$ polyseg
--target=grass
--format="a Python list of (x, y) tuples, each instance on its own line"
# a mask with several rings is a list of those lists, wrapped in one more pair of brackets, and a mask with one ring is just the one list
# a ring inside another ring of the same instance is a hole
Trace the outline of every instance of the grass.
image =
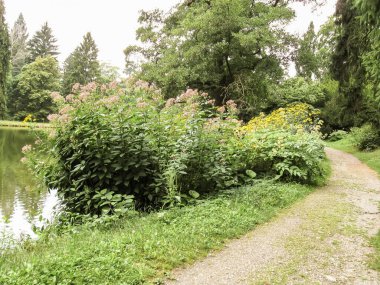
[(253, 186), (222, 192), (209, 200), (200, 201), (197, 205), (171, 209), (166, 211), (144, 215), (136, 214), (107, 226), (91, 227), (87, 225), (74, 228), (69, 232), (55, 236), (44, 235), (38, 242), (26, 243), (20, 248), (4, 253), (0, 260), (0, 284), (161, 284), (171, 269), (193, 261), (207, 255), (210, 251), (220, 249), (227, 240), (239, 237), (259, 224), (266, 222), (282, 209), (310, 193), (314, 187), (291, 184), (268, 182), (263, 181)]
[(12, 121), (0, 120), (0, 127), (19, 128), (41, 128), (46, 128), (50, 126), (48, 123), (44, 123), (26, 122)]
[[(380, 148), (370, 152), (366, 152), (360, 151), (354, 146), (352, 141), (348, 135), (347, 137), (341, 140), (334, 142), (329, 142), (326, 144), (330, 147), (338, 149), (346, 152), (352, 154), (364, 163), (374, 170), (380, 175)], [(380, 230), (377, 235), (371, 239), (371, 245), (375, 248), (376, 252), (372, 257), (370, 263), (371, 268), (375, 270), (380, 271)]]
[(327, 146), (349, 153), (353, 155), (366, 164), (371, 168), (380, 174), (380, 148), (376, 150), (368, 152), (359, 151), (353, 144), (353, 143), (349, 136), (347, 136), (347, 137), (341, 140), (334, 142), (327, 142)]

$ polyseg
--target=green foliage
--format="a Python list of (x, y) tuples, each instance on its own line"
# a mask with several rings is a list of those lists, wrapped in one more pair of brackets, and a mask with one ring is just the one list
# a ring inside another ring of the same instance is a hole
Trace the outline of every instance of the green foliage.
[(319, 107), (323, 106), (326, 101), (327, 93), (324, 88), (323, 84), (317, 81), (309, 81), (302, 77), (295, 77), (286, 80), (280, 84), (274, 86), (270, 92), (270, 96), (269, 99), (271, 103), (270, 105), (276, 108), (283, 107), (292, 103), (306, 103), (314, 106)]
[(345, 120), (349, 127), (354, 126), (359, 126), (366, 122), (370, 121), (378, 127), (380, 126), (379, 99), (378, 87), (380, 80), (378, 69), (380, 35), (379, 30), (380, 23), (378, 19), (379, 10), (370, 10), (376, 6), (372, 1), (365, 2), (358, 0), (339, 0), (337, 6), (337, 18), (338, 42), (333, 56), (332, 69), (334, 77), (338, 80), (340, 85), (342, 114), (346, 116)]
[(329, 134), (328, 139), (329, 141), (333, 142), (341, 140), (347, 137), (348, 133), (346, 131), (342, 130), (338, 130), (336, 131), (335, 131)]
[(297, 73), (297, 75), (303, 77), (307, 79), (311, 79), (319, 76), (318, 64), (318, 60), (316, 52), (317, 50), (317, 37), (314, 30), (314, 24), (315, 23), (311, 22), (307, 31), (299, 42), (299, 46), (296, 52), (295, 60), (295, 64)]
[(317, 178), (325, 176), (325, 171), (322, 162), (325, 157), (324, 151), (317, 131), (320, 127), (321, 122), (315, 116), (319, 113), (306, 104), (300, 104), (278, 109), (266, 116), (262, 114), (260, 117), (253, 118), (247, 125), (242, 128), (243, 135), (242, 142), (250, 151), (244, 155), (249, 157), (252, 169), (260, 175), (269, 175), (278, 179), (311, 183), (317, 183)]
[(48, 114), (55, 111), (56, 107), (50, 96), (51, 93), (60, 89), (60, 74), (57, 60), (49, 56), (42, 58), (38, 58), (32, 63), (25, 66), (21, 72), (15, 79), (13, 83), (13, 91), (9, 96), (10, 101), (9, 112), (12, 117), (18, 120), (22, 120), (30, 114), (39, 121), (45, 121)]
[(72, 91), (72, 86), (76, 83), (82, 84), (86, 84), (101, 78), (101, 71), (99, 62), (97, 58), (98, 54), (98, 49), (90, 33), (88, 33), (83, 37), (83, 41), (65, 61), (64, 63), (63, 86), (63, 94), (68, 94)]
[(10, 42), (7, 24), (5, 22), (5, 9), (3, 0), (0, 0), (0, 119), (4, 119), (7, 111), (6, 89), (6, 85), (7, 77), (9, 69), (9, 63), (11, 54), (10, 49)]
[[(324, 158), (319, 149), (320, 141), (316, 135), (306, 135), (311, 129), (307, 124), (312, 121), (307, 111), (298, 126), (305, 126), (303, 134), (292, 134), (293, 130), (271, 135), (272, 129), (267, 130), (267, 135), (255, 134), (242, 136), (240, 132), (241, 122), (235, 119), (238, 110), (234, 101), (228, 101), (225, 106), (217, 108), (207, 95), (190, 89), (176, 98), (169, 99), (165, 104), (159, 90), (144, 82), (139, 81), (124, 89), (114, 83), (99, 85), (92, 83), (85, 86), (74, 85), (74, 93), (64, 97), (57, 95), (56, 101), (62, 102), (59, 113), (48, 116), (55, 124), (54, 134), (50, 135), (47, 143), (37, 146), (37, 152), (32, 152), (29, 158), (30, 165), (47, 181), (49, 187), (58, 189), (68, 210), (76, 213), (98, 215), (115, 211), (107, 205), (104, 211), (99, 203), (93, 199), (98, 193), (133, 196), (137, 209), (147, 209), (191, 203), (201, 195), (241, 185), (252, 183), (257, 171), (262, 175), (306, 182), (312, 182), (313, 178), (320, 175), (318, 164)], [(282, 148), (276, 144), (280, 137), (290, 142)], [(256, 142), (261, 144), (261, 150), (253, 147)], [(262, 161), (270, 167), (261, 168)], [(279, 151), (277, 156), (270, 153)], [(301, 149), (302, 154), (296, 154)], [(298, 113), (293, 116), (301, 117)]]
[(41, 30), (37, 31), (30, 41), (28, 43), (28, 50), (29, 54), (28, 59), (28, 63), (35, 61), (39, 57), (46, 57), (50, 56), (55, 58), (58, 54), (58, 46), (56, 45), (57, 39), (52, 35), (52, 30), (46, 21), (41, 28)]
[(241, 236), (259, 224), (265, 223), (281, 209), (310, 193), (313, 189), (297, 184), (289, 184), (262, 182), (254, 186), (222, 192), (215, 197), (200, 201), (196, 205), (145, 215), (130, 214), (123, 219), (104, 226), (88, 224), (80, 227), (73, 227), (58, 235), (54, 230), (45, 232), (36, 243), (27, 243), (22, 246), (2, 255), (0, 262), (0, 283), (9, 285), (39, 284), (138, 284), (159, 283), (172, 269), (204, 257), (213, 250), (222, 248), (226, 241)]
[(373, 150), (380, 146), (380, 135), (379, 130), (372, 125), (370, 124), (366, 124), (359, 128), (352, 128), (351, 131), (351, 135), (353, 139), (354, 144), (359, 150), (363, 150), (368, 151)]
[(242, 109), (241, 115), (251, 116), (255, 112), (260, 111), (265, 103), (266, 96), (270, 85), (278, 81), (283, 75), (283, 69), (281, 63), (285, 62), (288, 46), (294, 39), (284, 30), (285, 26), (294, 16), (293, 11), (284, 5), (276, 5), (272, 3), (243, 0), (218, 0), (212, 2), (203, 1), (184, 1), (165, 17), (160, 11), (142, 12), (139, 19), (140, 26), (137, 32), (137, 37), (143, 44), (143, 48), (130, 47), (126, 49), (127, 63), (127, 68), (131, 66), (130, 56), (139, 51), (148, 61), (142, 65), (141, 78), (149, 82), (153, 82), (163, 90), (163, 94), (167, 97), (175, 97), (179, 92), (187, 87), (195, 88), (209, 93), (212, 98), (216, 99), (218, 106), (230, 99), (237, 101)]
[(13, 27), (11, 31), (10, 39), (11, 41), (11, 54), (12, 70), (12, 74), (15, 78), (21, 71), (22, 67), (26, 64), (29, 53), (27, 47), (27, 40), (28, 36), (26, 24), (24, 18), (22, 14), (20, 14)]

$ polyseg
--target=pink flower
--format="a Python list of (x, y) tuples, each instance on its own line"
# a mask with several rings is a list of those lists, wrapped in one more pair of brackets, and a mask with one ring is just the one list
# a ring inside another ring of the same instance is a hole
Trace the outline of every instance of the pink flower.
[(139, 102), (138, 102), (136, 106), (139, 108), (144, 108), (148, 106), (148, 103), (141, 101)]
[(20, 163), (26, 163), (27, 162), (27, 158), (26, 157), (22, 157), (20, 161), (22, 162)]
[(74, 108), (70, 106), (66, 106), (64, 107), (58, 112), (62, 115), (67, 114), (71, 111), (75, 109)]
[(64, 101), (64, 98), (58, 93), (60, 92), (52, 92), (50, 95), (50, 96), (55, 103), (62, 102)]
[(58, 119), (59, 115), (55, 114), (49, 114), (47, 117), (47, 118), (50, 122), (54, 121)]
[(222, 106), (218, 108), (217, 107), (217, 112), (221, 113), (221, 114), (225, 112), (225, 108), (226, 107)]
[(75, 83), (72, 88), (72, 92), (75, 93), (80, 89), (80, 84), (79, 83)]
[(117, 81), (113, 81), (108, 84), (109, 89), (116, 89), (118, 85)]
[(237, 113), (238, 109), (237, 108), (237, 104), (232, 100), (228, 100), (226, 103), (228, 112), (232, 113), (233, 114)]
[(83, 102), (87, 100), (90, 95), (90, 93), (86, 91), (85, 92), (81, 92), (78, 97), (80, 101), (81, 100)]
[(165, 105), (165, 107), (169, 108), (170, 107), (174, 105), (176, 100), (173, 98), (169, 98), (171, 99), (168, 99)]
[(72, 94), (68, 94), (70, 95), (67, 95), (65, 99), (67, 103), (68, 102), (73, 102), (74, 100), (74, 95)]
[(24, 154), (32, 150), (32, 146), (30, 145), (26, 145), (24, 146), (23, 146), (21, 151), (23, 152), (21, 153), (25, 153)]
[(215, 101), (213, 98), (212, 100), (208, 100), (206, 103), (206, 104), (214, 106), (215, 102)]

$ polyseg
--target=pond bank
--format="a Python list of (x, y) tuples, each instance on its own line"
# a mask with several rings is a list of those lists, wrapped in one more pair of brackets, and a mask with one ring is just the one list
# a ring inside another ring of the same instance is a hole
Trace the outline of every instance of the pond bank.
[(10, 121), (0, 120), (0, 127), (17, 128), (49, 128), (52, 126), (48, 123), (26, 122), (13, 121)]

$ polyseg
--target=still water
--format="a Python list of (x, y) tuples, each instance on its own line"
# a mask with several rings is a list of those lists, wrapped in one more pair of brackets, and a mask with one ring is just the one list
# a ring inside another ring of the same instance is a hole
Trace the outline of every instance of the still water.
[(0, 128), (0, 249), (4, 244), (5, 240), (13, 239), (17, 240), (23, 237), (28, 236), (33, 238), (37, 237), (33, 231), (33, 226), (40, 227), (47, 221), (51, 219), (56, 205), (58, 201), (57, 196), (55, 191), (49, 191), (39, 188), (33, 180), (32, 175), (20, 161), (23, 156), (21, 149), (25, 144), (33, 144), (34, 140), (34, 136), (30, 131), (22, 129)]

